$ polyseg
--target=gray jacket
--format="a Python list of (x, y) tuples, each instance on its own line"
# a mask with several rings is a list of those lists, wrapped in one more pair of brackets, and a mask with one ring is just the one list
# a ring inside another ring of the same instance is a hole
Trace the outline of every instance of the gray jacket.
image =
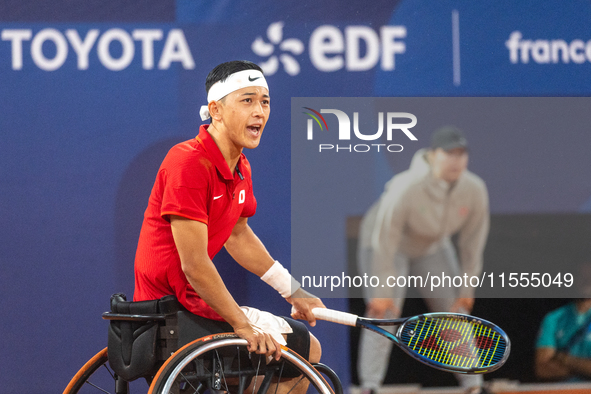
[[(461, 270), (470, 276), (480, 274), (482, 267), (482, 257), (489, 229), (489, 211), (488, 194), (485, 184), (481, 178), (466, 170), (455, 184), (451, 185), (442, 180), (438, 180), (433, 177), (425, 155), (426, 150), (422, 149), (415, 154), (408, 170), (396, 175), (385, 185), (385, 189), (378, 201), (374, 203), (361, 222), (359, 245), (360, 250), (369, 249), (372, 261), (360, 262), (361, 271), (384, 279), (390, 275), (397, 276), (394, 256), (399, 251), (412, 258), (433, 254), (450, 236), (459, 233), (458, 248)], [(460, 296), (469, 297), (473, 295), (473, 289), (463, 287), (460, 291)]]

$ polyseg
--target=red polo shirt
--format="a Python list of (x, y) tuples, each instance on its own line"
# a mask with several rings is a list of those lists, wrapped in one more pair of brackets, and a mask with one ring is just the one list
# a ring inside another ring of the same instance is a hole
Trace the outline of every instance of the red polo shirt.
[(134, 301), (158, 299), (166, 295), (175, 295), (188, 310), (198, 315), (215, 320), (224, 320), (203, 301), (188, 282), (181, 268), (180, 260), (172, 234), (169, 215), (177, 215), (208, 224), (208, 254), (211, 259), (219, 252), (229, 237), (239, 218), (253, 216), (256, 210), (256, 200), (252, 192), (251, 169), (246, 157), (242, 154), (233, 175), (217, 145), (207, 131), (208, 125), (202, 125), (197, 137), (174, 146), (167, 154), (158, 172), (144, 217), (135, 260), (135, 284)]

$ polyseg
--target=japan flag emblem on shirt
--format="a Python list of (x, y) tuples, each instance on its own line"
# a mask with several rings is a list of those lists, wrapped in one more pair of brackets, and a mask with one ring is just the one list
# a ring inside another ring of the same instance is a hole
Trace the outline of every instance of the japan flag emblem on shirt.
[(239, 194), (239, 204), (243, 204), (245, 201), (245, 190), (241, 190)]

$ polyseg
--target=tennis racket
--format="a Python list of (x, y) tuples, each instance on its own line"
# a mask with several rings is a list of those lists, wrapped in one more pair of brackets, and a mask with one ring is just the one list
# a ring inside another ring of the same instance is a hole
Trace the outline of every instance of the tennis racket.
[[(429, 313), (407, 318), (393, 319), (378, 319), (364, 318), (353, 314), (322, 308), (315, 308), (311, 310), (317, 319), (371, 330), (391, 340), (406, 353), (415, 359), (434, 368), (455, 373), (475, 374), (491, 372), (501, 367), (506, 361), (510, 352), (510, 340), (504, 331), (496, 325), (486, 320), (464, 314), (452, 313)], [(400, 326), (393, 334), (377, 326)]]

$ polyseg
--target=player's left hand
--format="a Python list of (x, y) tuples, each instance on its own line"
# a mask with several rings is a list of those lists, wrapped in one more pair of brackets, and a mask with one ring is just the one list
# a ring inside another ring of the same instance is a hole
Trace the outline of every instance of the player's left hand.
[(326, 308), (320, 299), (309, 293), (301, 288), (300, 288), (290, 297), (285, 299), (293, 306), (291, 316), (293, 319), (307, 320), (311, 327), (316, 325), (316, 319), (312, 311), (313, 308)]
[(474, 298), (457, 298), (450, 308), (450, 312), (457, 313), (462, 313), (469, 314), (472, 310), (474, 302)]

